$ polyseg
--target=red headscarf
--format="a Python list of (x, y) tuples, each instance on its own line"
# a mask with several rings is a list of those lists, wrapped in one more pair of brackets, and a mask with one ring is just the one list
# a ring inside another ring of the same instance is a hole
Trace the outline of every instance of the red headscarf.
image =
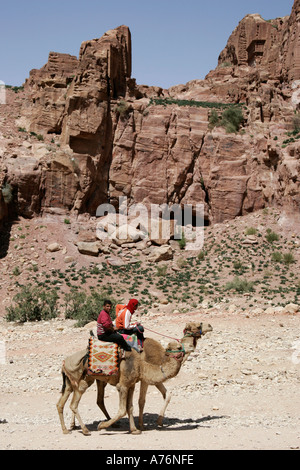
[(134, 299), (130, 299), (127, 306), (126, 306), (129, 311), (130, 311), (132, 315), (133, 314), (135, 310), (138, 305), (138, 300)]

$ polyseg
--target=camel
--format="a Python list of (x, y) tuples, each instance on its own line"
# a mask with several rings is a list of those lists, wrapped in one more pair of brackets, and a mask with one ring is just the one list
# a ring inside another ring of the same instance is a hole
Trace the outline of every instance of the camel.
[[(84, 435), (90, 434), (82, 420), (78, 411), (78, 405), (83, 394), (96, 379), (98, 393), (97, 404), (106, 416), (107, 420), (102, 422), (98, 425), (98, 430), (112, 426), (127, 413), (129, 418), (129, 425), (131, 434), (140, 434), (143, 427), (143, 412), (148, 385), (155, 385), (164, 397), (164, 406), (159, 416), (159, 423), (162, 423), (165, 410), (170, 400), (170, 395), (167, 395), (163, 382), (177, 375), (183, 363), (191, 352), (195, 349), (197, 342), (201, 335), (213, 330), (211, 325), (191, 322), (186, 325), (181, 343), (169, 344), (166, 350), (156, 341), (150, 338), (145, 339), (143, 352), (139, 353), (134, 350), (125, 353), (125, 358), (121, 360), (118, 374), (113, 376), (87, 376), (86, 350), (74, 354), (65, 359), (62, 369), (63, 381), (62, 394), (57, 404), (57, 408), (63, 433), (68, 433), (64, 420), (63, 412), (65, 404), (73, 391), (73, 396), (70, 406), (73, 413), (72, 428), (75, 424), (75, 417), (78, 421)], [(104, 389), (107, 383), (117, 387), (119, 394), (119, 410), (114, 417), (110, 418), (104, 404)], [(133, 416), (133, 394), (136, 384), (140, 380), (141, 386), (139, 401), (139, 425), (141, 429), (136, 428)]]
[[(198, 340), (203, 335), (212, 330), (211, 325), (197, 322), (190, 322), (185, 326), (183, 338), (179, 341), (184, 354), (182, 361), (179, 361), (178, 373), (182, 365), (187, 359), (191, 353), (195, 350)], [(140, 381), (139, 408), (139, 429), (144, 430), (143, 419), (143, 413), (147, 391), (149, 385), (155, 385), (162, 395), (164, 402), (163, 407), (159, 414), (157, 421), (158, 426), (163, 426), (163, 420), (166, 409), (171, 399), (171, 393), (167, 391), (163, 383), (162, 382), (150, 383), (148, 379), (141, 377)], [(165, 368), (163, 351), (160, 343), (152, 339), (148, 339), (148, 344), (141, 355), (143, 360), (148, 364), (148, 363)], [(178, 342), (177, 344), (173, 342), (168, 345), (166, 350), (166, 354), (172, 354), (175, 359), (178, 354)]]

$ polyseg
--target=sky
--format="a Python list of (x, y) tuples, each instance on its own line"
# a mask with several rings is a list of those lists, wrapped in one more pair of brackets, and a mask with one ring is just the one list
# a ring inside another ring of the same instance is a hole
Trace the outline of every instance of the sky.
[(124, 24), (130, 28), (132, 39), (132, 76), (138, 84), (159, 86), (165, 89), (178, 84), (184, 84), (193, 79), (203, 79), (209, 71), (217, 66), (218, 56), (224, 48), (231, 33), (246, 14), (259, 13), (265, 20), (290, 15), (294, 0), (148, 0), (53, 0), (49, 1), (35, 0), (12, 0), (8, 1), (0, 0), (0, 79), (8, 85), (21, 86), (33, 68), (40, 68), (47, 62), (50, 51), (72, 54), (78, 56), (81, 43), (87, 40), (100, 37), (109, 30)]

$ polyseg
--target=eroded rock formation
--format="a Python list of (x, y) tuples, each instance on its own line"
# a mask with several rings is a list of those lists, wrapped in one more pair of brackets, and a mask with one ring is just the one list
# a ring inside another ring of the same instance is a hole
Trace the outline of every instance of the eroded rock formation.
[[(87, 212), (95, 216), (98, 205), (104, 202), (117, 203), (119, 196), (127, 196), (129, 202), (158, 203), (205, 204), (205, 216), (207, 223), (221, 222), (273, 204), (298, 209), (300, 205), (299, 168), (299, 146), (296, 133), (293, 137), (286, 135), (295, 129), (295, 117), (299, 114), (300, 92), (300, 0), (296, 0), (291, 15), (267, 21), (257, 14), (246, 16), (232, 33), (225, 48), (220, 54), (217, 68), (209, 73), (204, 80), (196, 80), (164, 90), (160, 88), (137, 84), (131, 76), (131, 41), (129, 28), (123, 26), (107, 32), (102, 38), (84, 42), (81, 47), (78, 58), (64, 54), (50, 53), (48, 63), (40, 70), (32, 71), (26, 83), (20, 118), (17, 122), (27, 130), (27, 145), (20, 143), (12, 160), (8, 142), (4, 141), (2, 165), (7, 165), (2, 183), (10, 182), (14, 189), (19, 213), (29, 216), (46, 211), (66, 211)], [(210, 127), (211, 107), (193, 106), (190, 100), (208, 103), (241, 104), (245, 121), (238, 133), (227, 133), (223, 127)], [(41, 134), (41, 143), (28, 144), (29, 132)], [(156, 98), (174, 99), (171, 104), (157, 104)], [(186, 106), (179, 106), (178, 99), (185, 100)]]

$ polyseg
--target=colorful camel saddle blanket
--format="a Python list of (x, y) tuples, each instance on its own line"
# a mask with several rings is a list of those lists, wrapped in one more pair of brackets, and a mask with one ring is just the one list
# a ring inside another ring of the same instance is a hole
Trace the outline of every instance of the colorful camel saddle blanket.
[(136, 337), (138, 336), (134, 334), (130, 335), (126, 334), (122, 334), (122, 335), (128, 344), (134, 349), (138, 352), (139, 352), (143, 349), (143, 345), (141, 340)]
[(103, 342), (92, 336), (89, 338), (88, 353), (88, 375), (92, 375), (111, 376), (117, 374), (119, 370), (119, 347), (116, 343), (108, 342)]

